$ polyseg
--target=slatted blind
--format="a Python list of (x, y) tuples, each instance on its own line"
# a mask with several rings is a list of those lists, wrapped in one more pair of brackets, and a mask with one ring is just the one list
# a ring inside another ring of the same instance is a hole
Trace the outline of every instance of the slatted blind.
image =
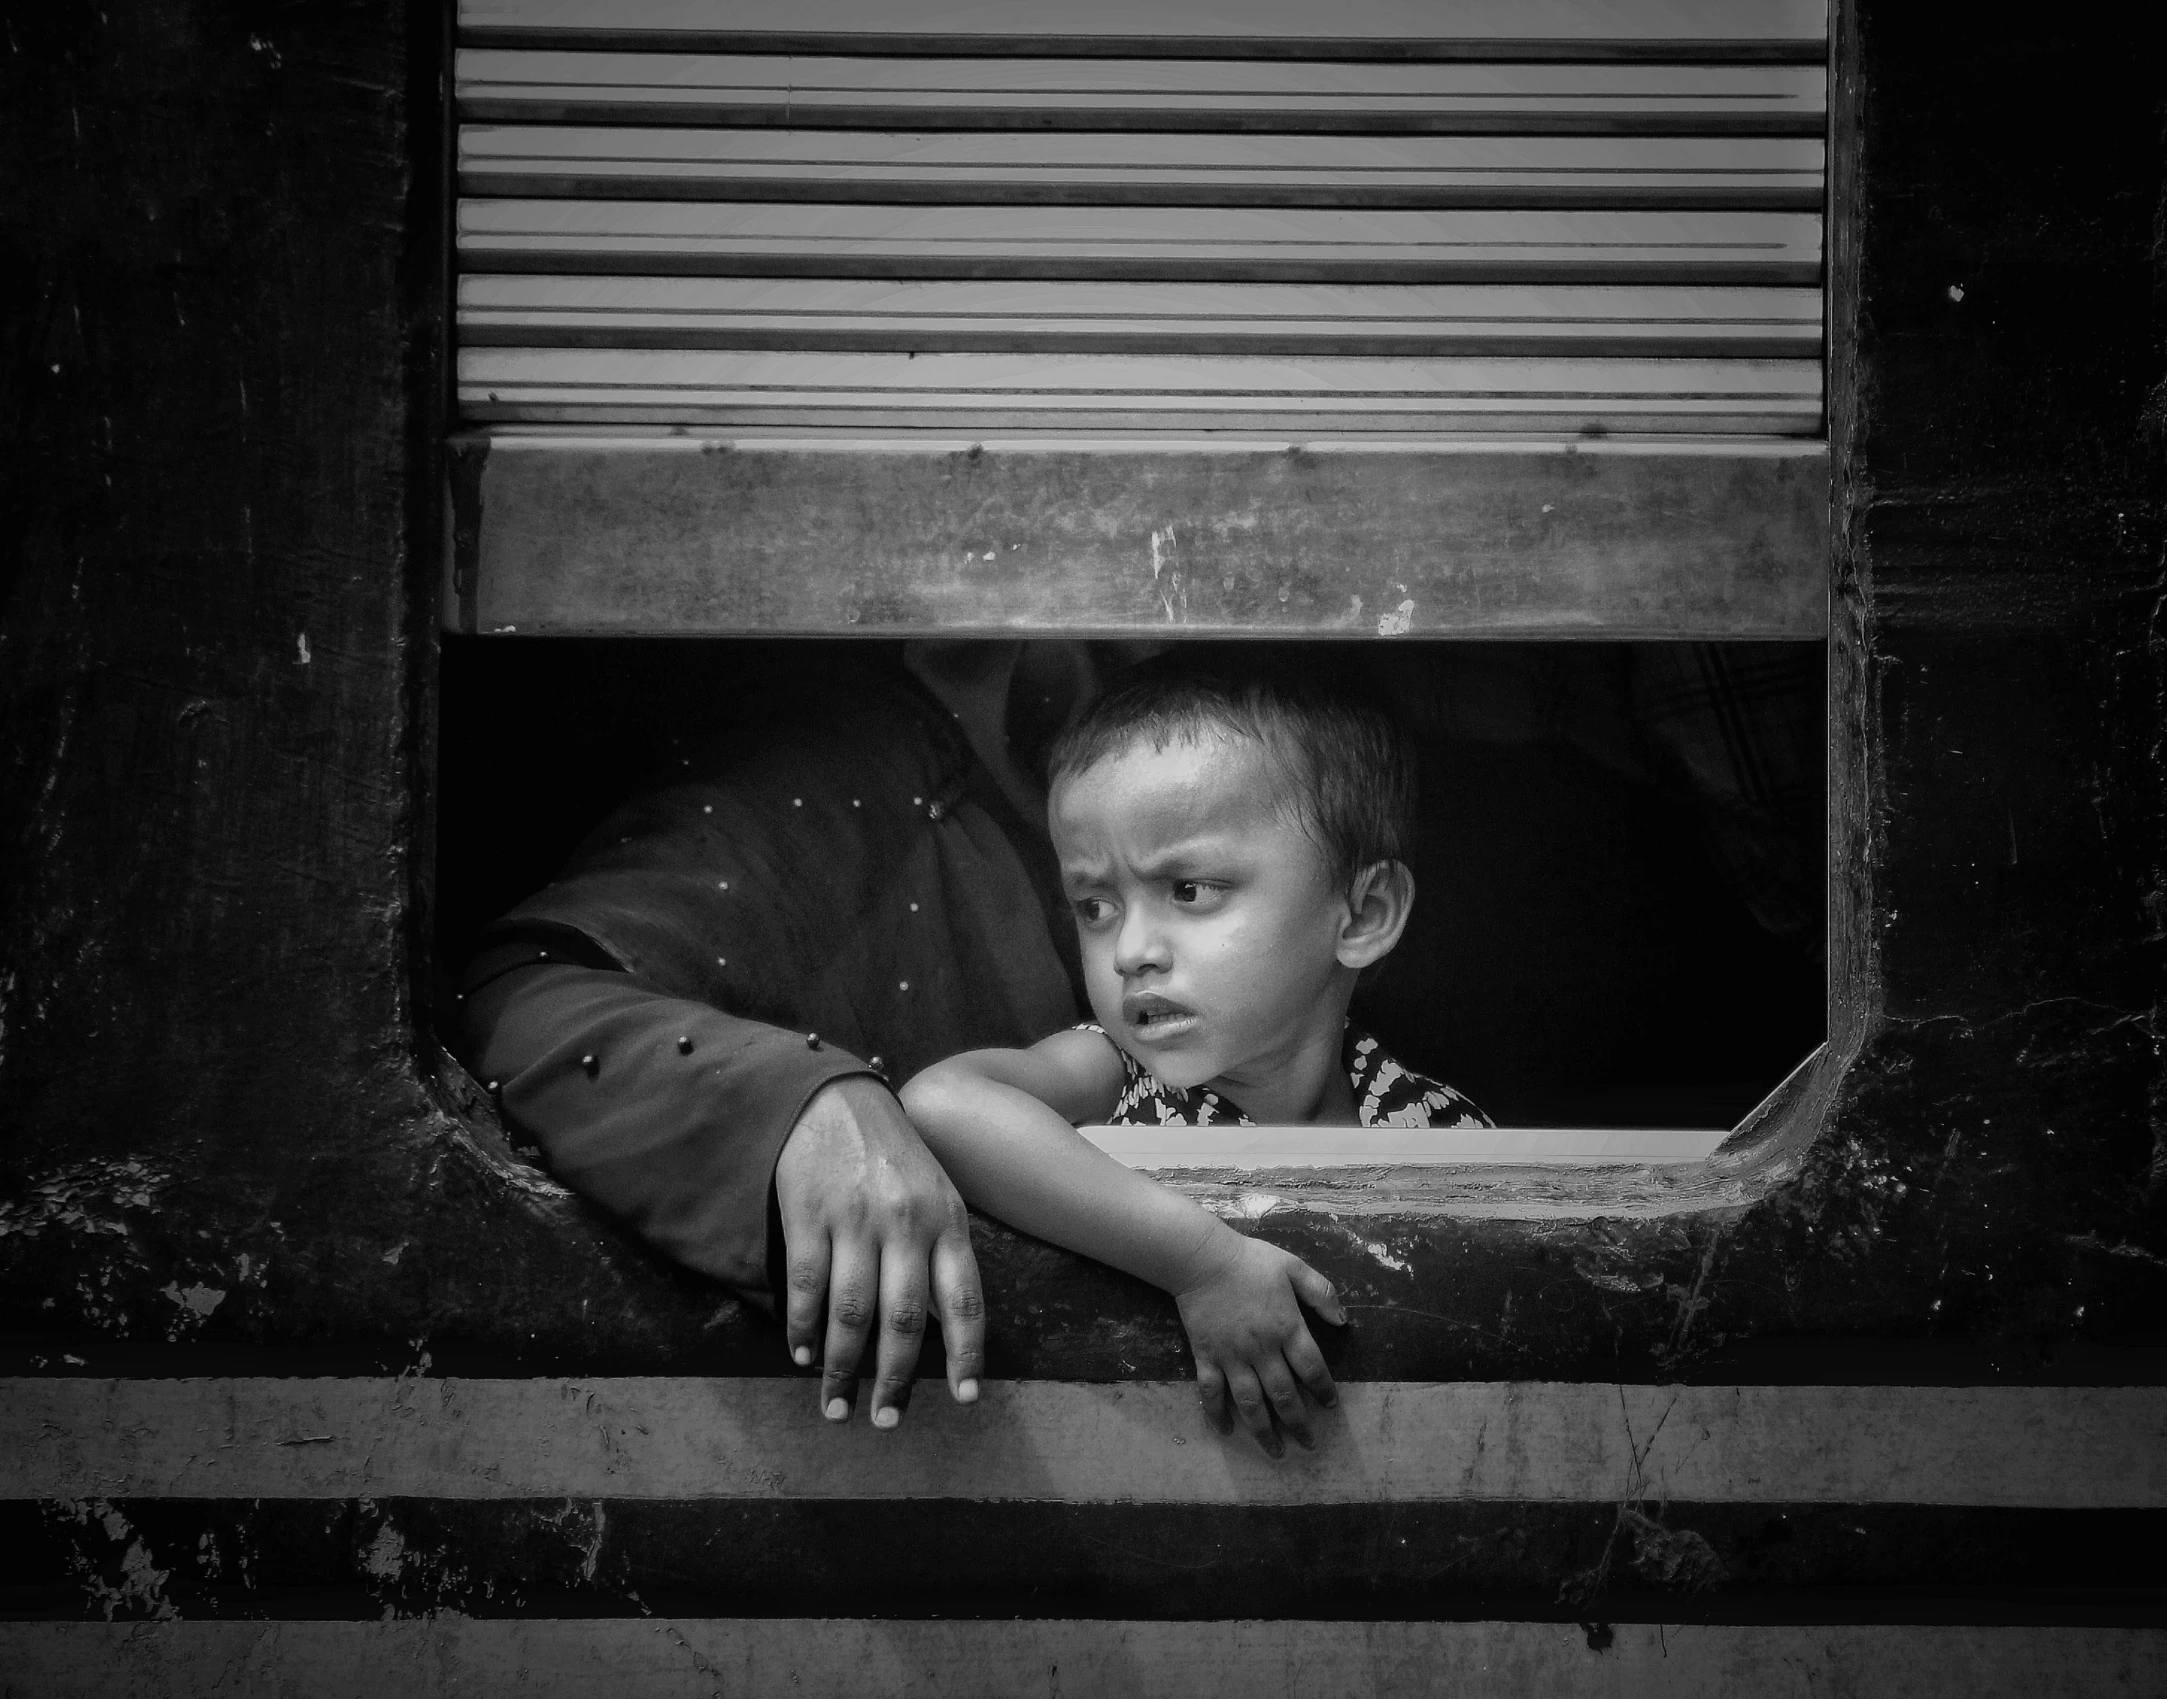
[(741, 438), (888, 435), (1344, 438), (1589, 434), (1815, 437), (1821, 430), (1824, 0), (1342, 0), (1335, 4), (882, 4), (875, 0), (462, 0), (457, 68), (459, 406), (474, 424), (705, 426)]

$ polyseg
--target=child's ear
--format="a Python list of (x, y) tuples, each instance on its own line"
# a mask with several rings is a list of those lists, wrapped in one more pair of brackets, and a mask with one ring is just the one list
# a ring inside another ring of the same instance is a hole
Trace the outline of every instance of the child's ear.
[(1382, 960), (1397, 945), (1411, 913), (1415, 894), (1414, 878), (1405, 864), (1395, 860), (1375, 862), (1358, 874), (1348, 894), (1348, 916), (1342, 928), (1336, 954), (1341, 965), (1360, 970)]

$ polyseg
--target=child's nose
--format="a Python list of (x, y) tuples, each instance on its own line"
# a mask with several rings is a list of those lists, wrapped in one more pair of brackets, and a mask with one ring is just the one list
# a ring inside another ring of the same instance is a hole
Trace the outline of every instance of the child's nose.
[(1163, 970), (1170, 965), (1170, 955), (1162, 932), (1141, 905), (1134, 905), (1125, 914), (1115, 940), (1115, 964), (1118, 972), (1127, 977), (1153, 969)]

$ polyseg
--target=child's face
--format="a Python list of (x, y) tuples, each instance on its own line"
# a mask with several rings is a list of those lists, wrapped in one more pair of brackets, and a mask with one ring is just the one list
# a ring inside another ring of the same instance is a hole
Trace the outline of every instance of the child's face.
[(1263, 1083), (1294, 1054), (1324, 1045), (1337, 1057), (1345, 998), (1329, 994), (1353, 973), (1338, 957), (1350, 911), (1313, 842), (1278, 806), (1264, 751), (1248, 739), (1211, 736), (1156, 751), (1141, 743), (1056, 783), (1049, 804), (1051, 832), (1079, 932), (1088, 992), (1099, 1023), (1167, 1085)]

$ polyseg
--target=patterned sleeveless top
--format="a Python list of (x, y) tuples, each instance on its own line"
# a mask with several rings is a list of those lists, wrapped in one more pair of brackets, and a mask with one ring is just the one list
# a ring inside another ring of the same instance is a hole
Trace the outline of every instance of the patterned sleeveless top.
[[(1361, 1127), (1491, 1127), (1491, 1120), (1465, 1096), (1448, 1085), (1406, 1069), (1384, 1051), (1376, 1039), (1350, 1023), (1346, 1026), (1342, 1052)], [(1124, 1085), (1109, 1125), (1254, 1125), (1241, 1110), (1205, 1086), (1185, 1090), (1165, 1085), (1122, 1047), (1114, 1045), (1124, 1068)], [(1108, 1037), (1102, 1025), (1080, 1022), (1075, 1029)]]

